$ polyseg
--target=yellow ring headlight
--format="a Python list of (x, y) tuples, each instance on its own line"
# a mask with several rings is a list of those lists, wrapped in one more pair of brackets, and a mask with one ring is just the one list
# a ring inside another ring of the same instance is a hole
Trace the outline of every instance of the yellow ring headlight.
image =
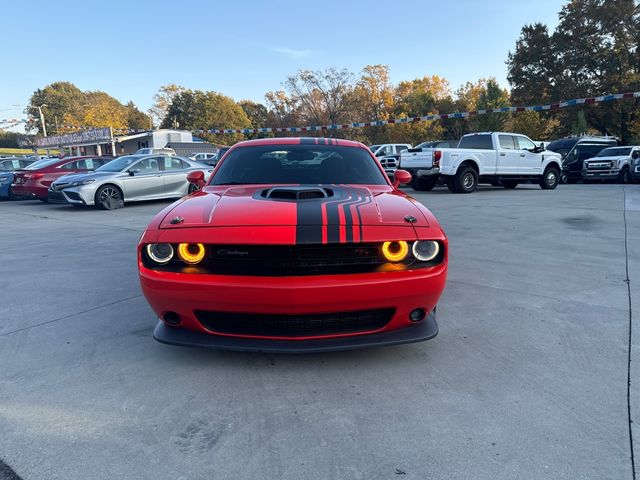
[(409, 247), (406, 241), (388, 241), (383, 243), (382, 248), (382, 253), (386, 260), (390, 262), (400, 262), (404, 260), (407, 256), (409, 252)]
[(178, 246), (178, 255), (181, 260), (186, 263), (191, 264), (196, 264), (202, 261), (205, 255), (205, 248), (203, 244), (199, 243), (195, 244), (181, 243)]

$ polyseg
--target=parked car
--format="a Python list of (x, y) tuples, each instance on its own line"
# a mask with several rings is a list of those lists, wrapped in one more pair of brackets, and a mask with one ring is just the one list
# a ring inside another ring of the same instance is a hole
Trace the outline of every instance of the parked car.
[(428, 191), (434, 188), (439, 179), (439, 175), (432, 175), (433, 164), (432, 161), (433, 151), (438, 148), (457, 148), (459, 140), (438, 140), (423, 142), (414, 147), (402, 152), (400, 155), (398, 168), (408, 171), (412, 174), (412, 178), (411, 187), (417, 191)]
[(191, 171), (201, 170), (207, 176), (212, 172), (211, 168), (183, 157), (147, 155), (148, 156), (133, 155), (121, 157), (99, 168), (95, 172), (64, 176), (52, 183), (48, 191), (49, 201), (56, 203), (68, 203), (74, 205), (89, 205), (101, 209), (113, 209), (122, 207), (127, 202), (181, 197), (193, 191), (194, 187), (187, 182), (187, 176)]
[(379, 145), (372, 145), (369, 147), (373, 154), (378, 158), (388, 177), (393, 180), (394, 171), (398, 168), (400, 153), (412, 147), (410, 144), (381, 144)]
[(615, 180), (621, 183), (632, 183), (632, 165), (633, 155), (640, 155), (640, 146), (622, 146), (620, 147), (608, 147), (602, 150), (594, 157), (583, 162), (582, 176), (584, 181), (601, 180)]
[(217, 153), (199, 152), (201, 153), (193, 153), (186, 158), (211, 166), (216, 166), (212, 163), (217, 156)]
[(35, 163), (23, 169), (17, 170), (14, 175), (13, 183), (11, 187), (14, 194), (38, 199), (44, 202), (48, 202), (48, 190), (50, 185), (59, 177), (72, 173), (89, 172), (99, 167), (112, 160), (112, 157), (97, 157), (86, 156), (82, 157), (51, 158), (41, 162)]
[(487, 183), (509, 189), (516, 188), (519, 183), (536, 182), (544, 189), (554, 189), (559, 182), (561, 171), (561, 158), (559, 154), (543, 150), (527, 137), (516, 133), (502, 132), (484, 132), (464, 135), (460, 140), (457, 147), (447, 149), (439, 148), (432, 151), (429, 158), (429, 151), (415, 154), (422, 157), (420, 160), (422, 167), (415, 173), (424, 185), (435, 185), (440, 175), (452, 193), (472, 193), (480, 183)]
[[(422, 341), (437, 335), (436, 306), (445, 285), (447, 269), (447, 239), (435, 216), (426, 208), (396, 188), (411, 179), (409, 173), (398, 171), (392, 185), (369, 150), (361, 143), (333, 139), (319, 142), (315, 139), (275, 138), (236, 143), (221, 161), (204, 189), (171, 205), (153, 219), (138, 243), (138, 266), (142, 292), (160, 320), (153, 333), (156, 340), (169, 344), (257, 351), (316, 352)], [(202, 172), (193, 172), (189, 178), (194, 184), (202, 181)]]
[(11, 183), (13, 182), (14, 174), (16, 170), (25, 168), (30, 165), (34, 164), (36, 162), (36, 158), (30, 157), (7, 157), (0, 159), (0, 198), (13, 198), (14, 196), (11, 187)]
[(618, 142), (614, 137), (601, 137), (583, 136), (581, 137), (570, 137), (557, 140), (549, 143), (546, 148), (550, 151), (560, 154), (562, 158), (562, 175), (561, 179), (563, 183), (574, 183), (582, 179), (583, 161), (594, 157), (605, 148), (619, 145)]
[(167, 155), (176, 156), (176, 151), (172, 148), (168, 148), (142, 148), (137, 150), (134, 155)]

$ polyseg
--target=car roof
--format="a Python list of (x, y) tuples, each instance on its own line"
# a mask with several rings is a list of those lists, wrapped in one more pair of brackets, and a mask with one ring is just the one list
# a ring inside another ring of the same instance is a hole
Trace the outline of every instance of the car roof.
[(361, 148), (367, 148), (365, 145), (359, 142), (349, 140), (328, 138), (314, 137), (278, 137), (274, 138), (270, 138), (249, 140), (236, 143), (233, 147), (259, 146), (274, 145), (294, 145), (298, 144), (319, 145), (334, 145)]

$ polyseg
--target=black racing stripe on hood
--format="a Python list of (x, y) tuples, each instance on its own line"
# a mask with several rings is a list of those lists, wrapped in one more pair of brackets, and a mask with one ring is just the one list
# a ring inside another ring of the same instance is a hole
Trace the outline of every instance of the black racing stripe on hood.
[(298, 201), (297, 207), (296, 244), (304, 243), (305, 244), (322, 243), (322, 210), (323, 200), (309, 200), (305, 201)]

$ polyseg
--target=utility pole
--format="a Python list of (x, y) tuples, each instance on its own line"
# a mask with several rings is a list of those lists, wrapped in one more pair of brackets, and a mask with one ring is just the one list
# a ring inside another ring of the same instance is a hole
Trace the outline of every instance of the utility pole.
[(46, 127), (42, 110), (42, 108), (47, 106), (47, 104), (42, 104), (42, 105), (35, 107), (31, 107), (38, 109), (42, 128), (44, 137), (47, 137)]

